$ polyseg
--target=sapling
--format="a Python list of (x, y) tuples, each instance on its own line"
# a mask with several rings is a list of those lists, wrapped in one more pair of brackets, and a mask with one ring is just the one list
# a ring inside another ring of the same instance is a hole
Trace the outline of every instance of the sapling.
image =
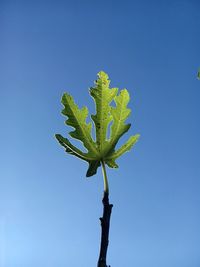
[[(120, 148), (116, 149), (116, 145), (121, 136), (125, 134), (130, 128), (131, 124), (126, 124), (125, 122), (131, 111), (127, 106), (130, 99), (128, 91), (125, 88), (118, 93), (118, 88), (109, 88), (110, 82), (107, 74), (102, 71), (98, 73), (98, 78), (95, 83), (95, 86), (90, 88), (89, 92), (94, 100), (96, 107), (96, 114), (91, 116), (95, 129), (96, 138), (94, 139), (92, 135), (92, 122), (87, 123), (88, 111), (87, 107), (79, 108), (74, 101), (72, 96), (67, 93), (64, 93), (61, 101), (64, 106), (62, 114), (67, 117), (66, 124), (74, 128), (74, 130), (68, 133), (70, 136), (82, 142), (87, 151), (85, 152), (75, 146), (66, 138), (59, 134), (54, 135), (59, 143), (64, 147), (66, 152), (83, 160), (89, 164), (86, 176), (89, 177), (96, 174), (98, 167), (102, 167), (104, 185), (103, 204), (103, 215), (100, 219), (101, 223), (101, 237), (100, 252), (97, 265), (99, 267), (107, 267), (106, 259), (109, 237), (110, 218), (113, 205), (109, 203), (109, 187), (106, 169), (106, 165), (111, 168), (118, 168), (116, 161), (121, 155), (130, 150), (137, 141), (140, 136), (137, 134), (130, 137)], [(110, 133), (108, 137), (109, 126), (110, 128)]]

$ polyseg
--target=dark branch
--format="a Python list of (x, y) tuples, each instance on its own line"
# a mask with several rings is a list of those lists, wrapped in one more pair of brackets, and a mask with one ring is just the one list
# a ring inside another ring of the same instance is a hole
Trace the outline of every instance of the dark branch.
[(111, 213), (113, 205), (111, 204), (109, 204), (109, 200), (108, 193), (106, 192), (104, 192), (103, 201), (102, 199), (103, 207), (103, 217), (100, 218), (101, 224), (101, 240), (100, 253), (98, 261), (97, 267), (111, 267), (106, 265), (106, 259), (107, 251), (109, 240), (109, 233), (110, 221)]

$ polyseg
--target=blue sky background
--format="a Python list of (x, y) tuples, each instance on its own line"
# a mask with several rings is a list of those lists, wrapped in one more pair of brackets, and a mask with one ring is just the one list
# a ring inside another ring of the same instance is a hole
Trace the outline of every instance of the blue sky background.
[(88, 94), (88, 88), (93, 85), (97, 73), (101, 70), (108, 72), (114, 87), (127, 88), (131, 95), (130, 107), (133, 112), (129, 120), (133, 126), (122, 142), (131, 134), (140, 133), (141, 137), (134, 150), (124, 155), (118, 162), (121, 167), (117, 170), (108, 170), (110, 186), (110, 199), (114, 206), (111, 221), (110, 244), (108, 254), (108, 263), (114, 267), (200, 267), (200, 165), (199, 158), (200, 144), (199, 140), (200, 134), (199, 118), (200, 114), (200, 82), (196, 78), (200, 60), (200, 4), (198, 0), (164, 1), (20, 1), (0, 0), (0, 116), (1, 122), (0, 143), (0, 267), (95, 267), (99, 252), (100, 226), (98, 219), (102, 213), (101, 201), (103, 189), (102, 175), (100, 169), (97, 175), (89, 179), (85, 178), (87, 164), (67, 155), (54, 139), (54, 133), (60, 133), (66, 136), (69, 129), (64, 124), (64, 117), (60, 115), (61, 107), (60, 100), (62, 93), (66, 91), (73, 95), (80, 106), (87, 105), (90, 111), (94, 113), (94, 105), (92, 99)]

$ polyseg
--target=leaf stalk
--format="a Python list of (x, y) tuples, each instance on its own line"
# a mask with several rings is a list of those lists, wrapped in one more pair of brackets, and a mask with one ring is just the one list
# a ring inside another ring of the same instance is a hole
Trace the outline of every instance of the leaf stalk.
[(101, 161), (102, 169), (104, 184), (104, 192), (108, 194), (109, 196), (109, 188), (108, 179), (106, 171), (106, 169), (105, 165), (104, 160)]

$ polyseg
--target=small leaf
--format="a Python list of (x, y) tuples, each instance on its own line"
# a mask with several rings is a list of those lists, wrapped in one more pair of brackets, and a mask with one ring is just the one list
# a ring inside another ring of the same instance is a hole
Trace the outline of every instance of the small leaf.
[(114, 159), (105, 159), (105, 163), (109, 166), (107, 167), (114, 168), (118, 168), (118, 166), (115, 161)]
[(88, 171), (87, 169), (86, 177), (89, 177), (94, 175), (95, 174), (96, 174), (98, 168), (101, 164), (100, 165), (100, 161), (90, 161), (89, 164)]

